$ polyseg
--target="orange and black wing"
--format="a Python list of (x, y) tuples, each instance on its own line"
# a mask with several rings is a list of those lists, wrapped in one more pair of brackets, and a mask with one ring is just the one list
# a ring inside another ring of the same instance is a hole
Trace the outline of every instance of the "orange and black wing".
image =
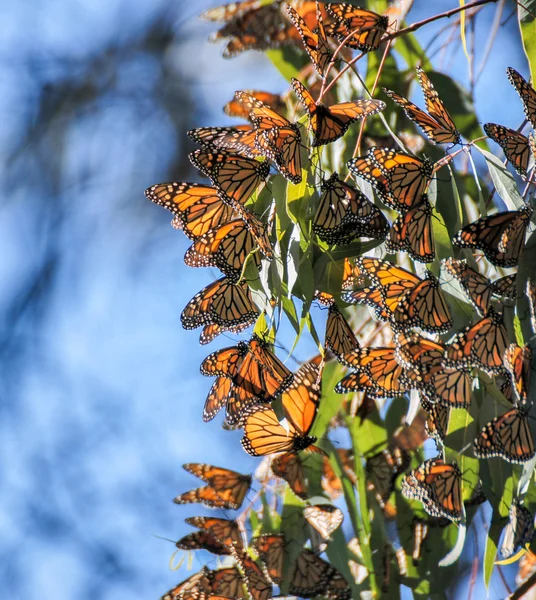
[(528, 401), (528, 394), (531, 376), (531, 370), (532, 352), (530, 346), (526, 345), (521, 347), (516, 344), (510, 344), (507, 348), (504, 354), (504, 364), (511, 377), (513, 388), (518, 405), (525, 406)]
[(315, 102), (311, 95), (299, 80), (292, 78), (291, 83), (298, 98), (309, 114), (310, 122), (313, 133), (313, 139), (312, 146), (315, 147), (333, 142), (343, 136), (352, 123), (381, 111), (385, 108), (385, 103), (379, 100), (371, 99), (366, 99), (342, 103), (328, 107)]
[(303, 42), (305, 48), (315, 68), (320, 76), (324, 78), (327, 67), (331, 60), (332, 53), (328, 44), (320, 10), (317, 3), (317, 26), (315, 30), (310, 29), (305, 21), (296, 10), (289, 5), (287, 7), (288, 15), (298, 31)]
[(232, 205), (245, 203), (266, 179), (269, 173), (269, 163), (260, 161), (236, 154), (198, 150), (188, 155), (192, 164), (208, 177), (221, 193), (224, 199)]
[(153, 202), (166, 208), (176, 216), (173, 223), (177, 228), (182, 229), (189, 239), (194, 240), (216, 227), (232, 219), (233, 209), (221, 199), (216, 188), (199, 184), (170, 182), (152, 186), (145, 191), (145, 195)]
[(423, 195), (422, 202), (402, 215), (393, 223), (386, 245), (388, 252), (395, 252), (399, 251), (406, 252), (415, 260), (419, 262), (426, 263), (432, 262), (435, 258), (435, 248), (432, 227), (432, 208), (425, 195)]
[(509, 462), (517, 464), (522, 464), (533, 458), (535, 454), (535, 450), (528, 417), (524, 409), (514, 408), (504, 414), (494, 419), (482, 428), (481, 432), (474, 442), (474, 453), (476, 457), (481, 458), (500, 457)]
[(233, 546), (239, 550), (243, 548), (243, 542), (240, 527), (236, 521), (227, 519), (212, 517), (191, 517), (186, 519), (186, 523), (211, 534), (216, 539), (225, 546)]
[(295, 374), (292, 382), (282, 395), (282, 407), (286, 418), (296, 430), (299, 435), (306, 436), (310, 431), (317, 413), (320, 401), (321, 393), (321, 380), (322, 372), (320, 366), (314, 361), (303, 364)]
[(325, 345), (337, 356), (350, 352), (359, 347), (359, 343), (352, 329), (344, 316), (335, 303), (329, 307), (326, 326)]
[(290, 488), (300, 499), (307, 499), (307, 484), (301, 458), (297, 454), (290, 452), (278, 456), (271, 462), (271, 468), (274, 475), (283, 479), (289, 484)]
[(232, 281), (238, 281), (248, 257), (258, 271), (262, 268), (260, 254), (256, 251), (258, 247), (255, 239), (246, 223), (242, 219), (238, 218), (211, 230), (197, 239), (194, 243), (186, 252), (184, 259), (186, 265), (192, 267), (216, 267)]
[(507, 75), (510, 81), (518, 93), (522, 101), (525, 114), (527, 118), (534, 128), (536, 128), (536, 92), (532, 86), (515, 70), (510, 67), (507, 70)]
[(425, 279), (405, 293), (398, 303), (393, 313), (393, 325), (397, 328), (407, 329), (411, 327), (419, 327), (424, 330), (433, 333), (445, 333), (451, 328), (453, 323), (447, 303), (440, 286), (439, 281), (428, 271)]
[[(275, 111), (279, 113), (285, 110), (285, 105), (280, 96), (269, 92), (258, 90), (244, 90), (248, 95), (254, 97), (265, 105), (270, 107)], [(250, 109), (234, 97), (233, 100), (229, 101), (224, 107), (224, 111), (228, 116), (246, 119), (250, 119)]]
[(160, 600), (172, 600), (200, 598), (206, 597), (211, 591), (211, 573), (205, 565), (201, 570), (188, 578), (167, 592)]
[(522, 134), (512, 129), (493, 123), (485, 123), (484, 130), (489, 137), (501, 146), (507, 158), (519, 175), (526, 177), (531, 151), (529, 145), (529, 139)]
[(508, 211), (497, 213), (491, 216), (483, 217), (461, 229), (454, 237), (452, 241), (454, 245), (464, 248), (472, 248), (482, 250), (487, 259), (494, 265), (500, 267), (510, 267), (517, 266), (522, 248), (525, 240), (525, 234), (533, 212), (533, 208), (527, 205), (516, 211)]
[(254, 158), (261, 155), (255, 145), (256, 131), (249, 125), (239, 125), (232, 127), (203, 127), (194, 129), (187, 132), (187, 135), (195, 142), (210, 149), (221, 149), (236, 152), (250, 158)]
[(327, 29), (328, 34), (336, 38), (341, 42), (351, 34), (354, 34), (344, 43), (348, 47), (366, 52), (377, 49), (388, 26), (388, 17), (380, 15), (372, 11), (360, 8), (360, 7), (344, 3), (328, 3), (326, 7), (328, 11), (337, 21)]
[(274, 584), (279, 586), (282, 582), (285, 553), (285, 543), (284, 536), (280, 534), (264, 534), (253, 540), (253, 547), (260, 557), (263, 564), (264, 575)]
[(491, 374), (499, 374), (504, 367), (503, 360), (504, 353), (508, 345), (508, 336), (502, 315), (490, 308), (488, 315), (456, 335), (452, 341), (448, 344), (446, 352), (446, 365), (454, 368), (463, 367), (467, 368), (478, 367)]
[(449, 258), (443, 263), (447, 272), (457, 280), (471, 303), (480, 315), (485, 316), (490, 308), (493, 289), (492, 285), (488, 278), (468, 266), (465, 260), (458, 260), (453, 258)]
[(246, 284), (236, 284), (224, 277), (208, 285), (190, 300), (181, 314), (181, 324), (186, 329), (192, 329), (213, 323), (223, 328), (243, 329), (254, 323), (258, 312), (252, 301), (251, 294)]
[(402, 492), (407, 498), (419, 500), (423, 505), (427, 513), (434, 517), (444, 517), (456, 522), (462, 518), (463, 512), (461, 489), (461, 472), (456, 464), (446, 464), (440, 459), (431, 459), (424, 462), (419, 468), (412, 471), (404, 478), (402, 485)]
[(420, 203), (433, 175), (433, 164), (428, 158), (420, 159), (407, 153), (399, 152), (391, 148), (374, 147), (369, 150), (368, 155), (381, 171), (388, 182), (388, 188), (393, 207), (401, 212), (405, 212)]

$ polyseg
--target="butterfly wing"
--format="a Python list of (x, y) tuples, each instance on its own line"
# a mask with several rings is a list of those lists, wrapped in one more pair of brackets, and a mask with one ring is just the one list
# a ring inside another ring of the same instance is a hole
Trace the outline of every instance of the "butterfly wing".
[(447, 272), (457, 280), (467, 296), (470, 302), (481, 316), (485, 316), (487, 313), (491, 304), (492, 286), (488, 278), (468, 266), (465, 260), (458, 260), (449, 258), (443, 263)]
[(285, 540), (283, 535), (268, 534), (264, 534), (253, 540), (253, 547), (260, 557), (263, 564), (265, 576), (275, 585), (281, 585), (283, 576)]
[(518, 93), (522, 101), (525, 114), (527, 118), (534, 128), (536, 128), (536, 92), (532, 86), (513, 68), (509, 67), (507, 70), (507, 75), (510, 81)]
[(484, 131), (490, 138), (501, 146), (508, 160), (521, 177), (526, 177), (529, 160), (531, 153), (528, 138), (522, 134), (512, 129), (493, 123), (486, 123), (484, 126)]
[(239, 550), (243, 549), (243, 542), (240, 527), (236, 521), (227, 519), (212, 517), (191, 517), (186, 519), (186, 523), (211, 534), (216, 539), (225, 546), (233, 546)]
[(392, 226), (386, 245), (388, 252), (392, 252), (401, 251), (406, 252), (415, 260), (419, 262), (426, 263), (432, 262), (435, 258), (435, 248), (431, 222), (432, 216), (432, 208), (427, 199), (425, 194), (421, 203), (399, 216)]
[(282, 395), (282, 405), (285, 416), (295, 430), (301, 435), (307, 435), (313, 424), (319, 406), (321, 394), (321, 372), (320, 367), (313, 361), (303, 364), (298, 371), (294, 374), (294, 379), (288, 388)]
[(302, 181), (301, 144), (301, 137), (298, 128), (294, 125), (264, 130), (257, 133), (255, 144), (261, 154), (273, 162), (284, 177), (296, 185)]
[(286, 453), (275, 457), (271, 464), (271, 468), (274, 475), (283, 479), (289, 484), (290, 488), (299, 498), (304, 499), (307, 497), (307, 484), (303, 467), (302, 462), (298, 454), (290, 453)]
[(395, 326), (405, 329), (409, 327), (419, 327), (424, 330), (433, 333), (445, 333), (451, 328), (453, 323), (448, 306), (438, 281), (431, 273), (427, 272), (427, 278), (405, 293), (397, 305), (393, 315), (393, 322)]
[(524, 410), (514, 408), (504, 414), (494, 419), (484, 426), (474, 443), (474, 453), (477, 458), (501, 457), (508, 462), (521, 465), (531, 459), (535, 454), (534, 444), (527, 415)]
[(508, 335), (503, 320), (502, 315), (490, 309), (487, 316), (456, 335), (452, 341), (448, 344), (446, 352), (446, 365), (450, 367), (468, 367), (476, 366), (491, 374), (499, 374), (503, 368), (503, 358), (508, 342)]
[(145, 195), (153, 202), (166, 208), (176, 216), (174, 222), (176, 227), (182, 229), (189, 239), (194, 240), (216, 227), (228, 221), (232, 218), (233, 211), (231, 207), (224, 203), (218, 194), (218, 190), (212, 187), (195, 184), (173, 182), (155, 185), (145, 190)]
[(210, 179), (224, 197), (231, 205), (237, 204), (244, 204), (267, 178), (269, 171), (269, 163), (259, 161), (236, 154), (197, 150), (189, 155), (191, 163)]
[(325, 345), (337, 356), (350, 352), (354, 349), (359, 347), (359, 343), (352, 329), (336, 304), (332, 304), (328, 311), (328, 317), (326, 326)]

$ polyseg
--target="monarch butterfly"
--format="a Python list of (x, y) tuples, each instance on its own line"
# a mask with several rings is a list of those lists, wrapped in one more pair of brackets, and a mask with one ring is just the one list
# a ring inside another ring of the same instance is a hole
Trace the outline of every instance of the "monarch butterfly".
[(160, 600), (187, 600), (206, 597), (211, 591), (211, 576), (212, 572), (205, 566), (199, 572), (194, 574), (167, 592)]
[(366, 473), (369, 484), (369, 489), (374, 490), (379, 504), (382, 508), (394, 489), (394, 483), (397, 476), (408, 468), (410, 463), (410, 456), (408, 452), (395, 445), (391, 445), (383, 451), (368, 458), (366, 462)]
[(433, 333), (445, 333), (451, 328), (453, 323), (447, 303), (442, 293), (439, 282), (428, 270), (424, 280), (407, 292), (400, 299), (393, 313), (392, 327), (397, 328), (419, 327), (424, 330)]
[(372, 287), (364, 288), (355, 291), (342, 294), (342, 300), (349, 304), (364, 304), (374, 309), (375, 317), (378, 320), (385, 321), (389, 321), (392, 313), (385, 308), (382, 295), (380, 288)]
[(457, 144), (461, 144), (461, 136), (429, 78), (421, 68), (416, 68), (418, 78), (424, 95), (427, 113), (405, 98), (388, 89), (383, 88), (384, 92), (401, 107), (402, 107), (407, 118), (413, 121), (421, 128), (432, 143), (437, 143), (441, 144), (446, 143)]
[(349, 353), (342, 355), (339, 359), (342, 363), (356, 370), (345, 377), (335, 386), (336, 393), (344, 393), (352, 391), (365, 391), (371, 395), (383, 397), (395, 397), (404, 393), (410, 389), (411, 383), (403, 367), (401, 367), (396, 359), (394, 347), (378, 347), (374, 348), (359, 348)]
[(392, 252), (401, 251), (406, 252), (415, 260), (419, 262), (426, 263), (432, 262), (435, 258), (435, 248), (431, 222), (432, 214), (432, 208), (427, 199), (427, 195), (423, 194), (421, 203), (410, 209), (404, 214), (398, 217), (392, 226), (389, 237), (386, 242), (386, 248), (388, 252)]
[(186, 265), (192, 267), (217, 267), (230, 281), (237, 282), (239, 279), (246, 260), (251, 254), (253, 264), (257, 270), (261, 270), (261, 261), (259, 253), (255, 252), (257, 246), (254, 238), (246, 224), (242, 219), (238, 218), (211, 230), (197, 239), (194, 243), (186, 252), (184, 259)]
[(426, 512), (433, 517), (444, 517), (456, 522), (462, 518), (463, 510), (461, 491), (461, 472), (456, 464), (446, 464), (441, 458), (434, 458), (426, 461), (417, 469), (411, 471), (404, 479), (402, 483), (402, 493), (406, 498), (418, 500), (422, 503)]
[(185, 520), (186, 523), (211, 534), (216, 539), (225, 546), (233, 546), (239, 550), (243, 548), (242, 534), (237, 521), (220, 518), (210, 517), (199, 517), (190, 517)]
[(532, 86), (513, 68), (509, 67), (507, 70), (507, 75), (510, 82), (514, 87), (519, 95), (523, 104), (525, 115), (534, 128), (536, 128), (536, 92)]
[(491, 305), (491, 299), (493, 292), (493, 288), (491, 283), (488, 278), (468, 266), (465, 260), (457, 260), (453, 258), (448, 258), (443, 263), (447, 272), (457, 280), (471, 303), (477, 312), (482, 316), (486, 315)]
[(478, 321), (473, 325), (456, 334), (452, 341), (447, 345), (445, 365), (455, 367), (478, 367), (490, 374), (499, 374), (503, 368), (503, 358), (508, 342), (508, 335), (503, 320), (502, 314), (490, 308), (487, 316)]
[(188, 551), (202, 549), (217, 555), (230, 555), (231, 553), (229, 547), (224, 544), (212, 534), (206, 531), (196, 531), (185, 536), (176, 542), (176, 547), (182, 550), (186, 550)]
[(487, 136), (500, 145), (504, 151), (507, 159), (519, 175), (526, 177), (531, 151), (529, 145), (529, 139), (522, 134), (512, 129), (493, 123), (485, 123), (484, 130)]
[(500, 457), (511, 463), (522, 464), (532, 459), (535, 454), (534, 444), (531, 433), (527, 414), (525, 409), (515, 407), (504, 414), (495, 418), (484, 426), (474, 442), (474, 455), (478, 458)]
[(321, 393), (320, 383), (321, 374), (320, 367), (312, 361), (303, 365), (296, 373), (293, 381), (286, 391), (282, 394), (282, 406), (287, 423), (286, 427), (282, 425), (273, 409), (268, 406), (251, 406), (243, 414), (241, 424), (244, 428), (244, 436), (241, 441), (244, 448), (250, 455), (255, 456), (286, 452), (292, 452), (296, 453), (307, 448), (314, 452), (324, 452), (315, 446), (311, 446), (317, 438), (309, 435), (318, 409)]
[(491, 288), (493, 295), (515, 299), (517, 291), (516, 290), (516, 274), (511, 274), (513, 275), (508, 275), (496, 280), (491, 283)]
[(388, 206), (400, 212), (405, 212), (420, 203), (433, 175), (433, 163), (426, 157), (422, 160), (411, 155), (389, 148), (371, 147), (366, 156), (352, 159), (347, 163), (350, 170), (353, 174), (370, 182), (375, 188), (383, 202)]
[(306, 507), (303, 513), (305, 518), (308, 522), (320, 535), (324, 539), (329, 539), (330, 535), (343, 523), (344, 515), (340, 509), (330, 504), (320, 504)]
[(297, 558), (294, 564), (291, 568), (289, 592), (297, 596), (311, 598), (319, 595), (340, 600), (351, 600), (351, 591), (344, 577), (333, 567), (309, 549), (303, 549)]
[(345, 46), (366, 52), (377, 49), (388, 26), (389, 22), (387, 16), (382, 16), (372, 11), (360, 8), (356, 6), (344, 3), (328, 3), (326, 7), (329, 13), (338, 20), (335, 24), (328, 28), (328, 34), (335, 37), (341, 42), (352, 33), (356, 34), (345, 42)]
[(330, 178), (324, 181), (321, 188), (322, 195), (313, 220), (313, 231), (324, 241), (331, 244), (348, 244), (355, 238), (363, 236), (375, 239), (384, 239), (389, 225), (385, 217), (374, 204), (369, 201), (367, 197), (354, 187), (348, 185), (340, 180), (337, 173), (333, 173)]
[(251, 485), (252, 479), (250, 475), (243, 475), (232, 470), (199, 463), (187, 463), (182, 466), (186, 471), (198, 477), (209, 485), (179, 495), (173, 501), (178, 504), (193, 503), (200, 502), (210, 507), (232, 509), (239, 509)]
[(321, 14), (319, 6), (317, 1), (317, 26), (315, 30), (311, 31), (304, 19), (300, 16), (298, 12), (289, 5), (287, 5), (287, 11), (291, 20), (301, 36), (305, 49), (309, 56), (317, 72), (322, 78), (325, 76), (326, 70), (331, 60), (332, 54), (328, 44)]
[(356, 337), (348, 323), (336, 304), (334, 303), (329, 307), (326, 327), (325, 344), (337, 356), (350, 352), (359, 347), (359, 343)]
[(184, 329), (192, 329), (213, 323), (220, 326), (221, 331), (232, 329), (233, 331), (242, 330), (255, 322), (258, 312), (252, 301), (251, 294), (248, 287), (245, 283), (235, 284), (227, 278), (223, 277), (208, 285), (191, 299), (181, 313), (181, 322)]
[(516, 498), (509, 507), (509, 521), (504, 531), (503, 542), (501, 546), (501, 554), (505, 559), (512, 555), (517, 547), (522, 547), (531, 542), (534, 534), (534, 515)]
[(306, 479), (301, 459), (296, 453), (288, 452), (278, 456), (271, 462), (271, 469), (275, 476), (284, 479), (289, 485), (291, 490), (301, 499), (306, 499), (308, 488)]
[(276, 47), (287, 41), (287, 30), (280, 9), (280, 3), (267, 4), (259, 0), (246, 0), (246, 2), (239, 3), (235, 2), (206, 11), (201, 16), (206, 19), (211, 20), (224, 21), (226, 24), (210, 37), (210, 41), (215, 42), (223, 39), (230, 38), (223, 51), (223, 57), (229, 59), (249, 49), (262, 50)]
[[(212, 418), (225, 402), (227, 406), (227, 421), (232, 425), (237, 423), (242, 412), (247, 406), (255, 402), (269, 402), (273, 397), (287, 389), (293, 380), (293, 375), (277, 357), (270, 351), (267, 343), (254, 334), (249, 342), (239, 342), (237, 346), (229, 347), (216, 351), (205, 358), (201, 365), (200, 370), (203, 375), (225, 377), (232, 382), (226, 385), (217, 381), (218, 385), (216, 389), (212, 388), (205, 406), (205, 414)], [(224, 401), (222, 397), (224, 393), (228, 393)]]
[(300, 146), (301, 138), (298, 127), (254, 97), (242, 91), (237, 91), (234, 98), (249, 111), (249, 117), (252, 122), (256, 132), (255, 145), (259, 152), (273, 162), (284, 176), (293, 183), (300, 183), (302, 178)]
[(216, 188), (193, 183), (182, 183), (172, 182), (154, 185), (144, 191), (149, 200), (166, 208), (175, 215), (174, 223), (178, 229), (182, 229), (189, 239), (194, 240), (216, 227), (231, 220), (233, 209), (222, 201)]
[[(440, 333), (447, 331), (452, 325), (452, 321), (446, 301), (441, 291), (438, 280), (427, 270), (424, 281), (412, 273), (389, 262), (369, 257), (361, 257), (355, 261), (359, 268), (366, 274), (380, 290), (382, 305), (376, 306), (377, 314), (381, 319), (383, 309), (391, 317), (394, 327), (406, 327), (417, 326), (427, 331)], [(377, 298), (377, 293), (371, 297), (360, 297), (352, 294), (354, 301), (361, 300), (376, 304)], [(348, 298), (349, 294), (343, 297)]]
[(241, 205), (236, 205), (235, 210), (238, 215), (245, 223), (250, 232), (253, 236), (263, 255), (270, 261), (273, 257), (273, 252), (266, 228), (260, 219)]
[[(383, 303), (382, 308), (386, 310), (388, 315), (392, 316), (397, 307), (399, 302), (405, 293), (415, 288), (422, 281), (419, 277), (412, 273), (390, 262), (370, 257), (360, 257), (356, 260), (356, 264), (360, 271), (371, 280), (379, 292), (372, 296), (372, 302), (379, 300)], [(345, 294), (345, 299), (350, 296)]]
[(268, 600), (272, 598), (273, 589), (271, 584), (264, 575), (261, 569), (245, 552), (239, 553), (233, 550), (233, 554), (242, 571), (243, 571), (246, 588), (253, 600)]
[(450, 415), (450, 409), (440, 403), (433, 404), (425, 399), (421, 398), (421, 405), (428, 413), (428, 417), (425, 423), (425, 430), (429, 437), (433, 438), (437, 444), (442, 444), (447, 434)]
[(522, 405), (526, 405), (528, 400), (527, 396), (530, 384), (531, 374), (531, 368), (532, 352), (530, 346), (526, 345), (522, 348), (516, 344), (510, 344), (507, 348), (504, 354), (504, 364), (511, 377), (513, 385), (513, 390), (518, 404)]
[(255, 158), (261, 155), (255, 144), (256, 131), (249, 125), (240, 125), (232, 127), (202, 127), (187, 131), (187, 135), (195, 142), (200, 144), (209, 149), (222, 149), (226, 151), (233, 151), (249, 158)]
[(223, 600), (229, 598), (238, 598), (236, 599), (246, 598), (243, 585), (244, 580), (240, 573), (236, 567), (230, 568), (223, 568), (211, 572), (211, 590), (212, 594), (217, 594), (216, 596), (212, 595), (208, 596), (206, 600)]
[[(282, 100), (280, 95), (274, 94), (269, 92), (257, 90), (244, 90), (244, 92), (260, 101), (265, 105), (271, 107), (275, 112), (280, 113), (285, 110), (285, 104)], [(235, 98), (233, 100), (229, 101), (224, 107), (224, 112), (229, 116), (250, 120), (250, 110)]]
[(263, 570), (266, 577), (274, 584), (280, 586), (282, 582), (284, 560), (285, 540), (283, 534), (263, 534), (253, 540), (252, 546), (260, 557), (263, 564)]
[(536, 333), (536, 286), (533, 281), (529, 279), (526, 285), (526, 294), (529, 305), (529, 309), (530, 315), (531, 325), (534, 333)]
[(307, 89), (297, 79), (292, 78), (291, 83), (294, 90), (303, 107), (308, 111), (311, 126), (313, 133), (312, 147), (316, 147), (330, 143), (342, 137), (352, 123), (381, 111), (385, 108), (385, 103), (379, 100), (371, 99), (366, 99), (342, 103), (328, 107), (320, 103), (317, 103)]
[(473, 248), (482, 250), (486, 258), (494, 265), (500, 267), (512, 267), (517, 265), (524, 244), (526, 231), (534, 210), (530, 206), (526, 205), (517, 211), (508, 211), (497, 213), (491, 216), (481, 218), (460, 230), (451, 241), (454, 245), (464, 248)]
[(190, 162), (210, 179), (222, 194), (224, 199), (232, 205), (245, 203), (269, 175), (269, 162), (262, 162), (236, 154), (232, 154), (220, 152), (213, 152), (202, 150), (196, 150), (189, 155)]

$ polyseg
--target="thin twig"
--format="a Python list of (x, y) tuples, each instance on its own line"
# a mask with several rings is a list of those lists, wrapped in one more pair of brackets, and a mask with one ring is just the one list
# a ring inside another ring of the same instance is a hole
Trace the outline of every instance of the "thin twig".
[(430, 23), (443, 18), (449, 18), (457, 13), (488, 4), (497, 2), (499, 0), (477, 0), (476, 2), (455, 8), (445, 12), (412, 24), (405, 28), (399, 30), (385, 37), (382, 41), (393, 39), (405, 34), (413, 32)]
[(497, 8), (489, 38), (486, 47), (479, 69), (477, 76), (476, 74), (475, 81), (477, 84), (483, 72), (496, 38), (501, 21), (502, 16), (505, 4), (505, 0), (500, 0), (499, 4)]
[(518, 600), (522, 598), (530, 589), (536, 585), (536, 570), (530, 577), (509, 596), (509, 600)]

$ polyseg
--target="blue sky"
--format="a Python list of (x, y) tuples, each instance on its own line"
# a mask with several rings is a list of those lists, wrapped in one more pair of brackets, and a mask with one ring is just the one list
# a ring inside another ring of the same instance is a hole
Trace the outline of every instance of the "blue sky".
[[(4, 3), (0, 8), (0, 184), (3, 198), (0, 223), (0, 266), (2, 325), (2, 377), (0, 383), (0, 448), (3, 482), (0, 498), (0, 579), (6, 597), (21, 598), (39, 590), (40, 598), (83, 599), (157, 598), (184, 575), (169, 572), (167, 564), (174, 547), (156, 536), (177, 539), (189, 529), (182, 520), (204, 510), (173, 505), (170, 499), (199, 483), (181, 469), (182, 462), (209, 462), (251, 473), (259, 462), (245, 455), (238, 442), (240, 433), (220, 430), (220, 419), (206, 425), (201, 421), (202, 405), (212, 381), (199, 375), (198, 365), (209, 352), (231, 342), (226, 338), (207, 347), (197, 345), (198, 333), (181, 330), (178, 314), (193, 294), (215, 278), (214, 271), (189, 269), (181, 261), (188, 244), (184, 236), (169, 226), (170, 214), (145, 200), (143, 189), (162, 180), (200, 180), (185, 161), (186, 126), (231, 123), (220, 110), (238, 88), (284, 91), (286, 84), (260, 53), (250, 53), (228, 62), (221, 58), (221, 46), (206, 42), (215, 25), (198, 20), (195, 15), (216, 2), (94, 0)], [(504, 72), (509, 65), (528, 75), (523, 56), (514, 44), (515, 23), (512, 18), (500, 31), (486, 70), (475, 90), (480, 119), (517, 127), (524, 116)], [(136, 44), (157, 21), (174, 33), (164, 56), (155, 56)], [(477, 57), (482, 57), (494, 9), (486, 8), (477, 24)], [(441, 67), (466, 84), (467, 68), (460, 46), (453, 59)], [(81, 108), (62, 93), (65, 78), (73, 78), (88, 99)], [(187, 102), (195, 99), (195, 120), (176, 130), (181, 121), (181, 92)], [(409, 22), (431, 15), (431, 3), (416, 1)], [(154, 93), (164, 80), (176, 104), (169, 108)], [(39, 121), (44, 104), (58, 111), (51, 126)], [(169, 174), (170, 159), (176, 150), (182, 154), (179, 171)], [(434, 1), (435, 13), (457, 5), (457, 1)], [(418, 33), (423, 45), (433, 38), (435, 26)], [(193, 559), (199, 567), (208, 556)], [(308, 358), (303, 349), (296, 358)]]

